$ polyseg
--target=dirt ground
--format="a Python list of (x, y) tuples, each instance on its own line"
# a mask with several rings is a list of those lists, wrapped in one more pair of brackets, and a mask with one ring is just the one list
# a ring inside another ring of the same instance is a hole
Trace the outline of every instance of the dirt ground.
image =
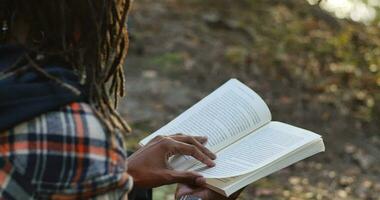
[[(223, 0), (224, 6), (215, 3), (206, 3), (196, 0), (186, 2), (171, 0), (140, 0), (136, 2), (128, 23), (131, 34), (131, 46), (126, 66), (127, 84), (127, 96), (121, 104), (120, 111), (133, 127), (133, 132), (127, 140), (131, 149), (135, 148), (138, 141), (142, 138), (165, 124), (230, 78), (236, 77), (248, 85), (263, 97), (270, 107), (274, 120), (282, 121), (311, 130), (322, 135), (326, 146), (326, 151), (273, 174), (250, 185), (241, 196), (241, 200), (256, 199), (369, 199), (380, 200), (380, 123), (376, 116), (365, 119), (356, 116), (356, 101), (340, 106), (334, 102), (345, 102), (343, 93), (332, 97), (313, 88), (332, 75), (322, 70), (308, 78), (308, 66), (312, 58), (308, 57), (306, 63), (302, 63), (297, 57), (306, 55), (296, 49), (285, 58), (279, 53), (279, 61), (270, 62), (274, 55), (261, 53), (265, 51), (288, 52), (278, 40), (266, 40), (264, 32), (267, 21), (260, 19), (260, 12), (273, 12), (269, 10), (245, 10), (244, 4), (232, 3), (233, 1)], [(173, 199), (173, 186), (165, 186), (154, 191), (155, 199), (160, 200)], [(251, 26), (240, 26), (240, 21), (252, 12), (258, 13)], [(380, 85), (370, 92), (379, 94)], [(276, 6), (277, 10), (288, 9)], [(324, 101), (329, 97), (335, 101)], [(273, 67), (277, 62), (279, 67)], [(373, 112), (380, 112), (374, 108)]]

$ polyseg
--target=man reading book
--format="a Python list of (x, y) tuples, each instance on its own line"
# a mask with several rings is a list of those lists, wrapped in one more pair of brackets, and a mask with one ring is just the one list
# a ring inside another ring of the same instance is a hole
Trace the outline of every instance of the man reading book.
[(143, 189), (174, 183), (184, 183), (188, 185), (180, 185), (177, 194), (178, 198), (187, 199), (227, 199), (205, 187), (205, 179), (197, 172), (175, 170), (166, 165), (169, 157), (173, 155), (189, 155), (210, 167), (214, 166), (215, 155), (202, 145), (206, 142), (206, 137), (181, 135), (173, 132), (168, 136), (156, 137), (128, 158), (124, 146), (123, 138), (130, 129), (116, 111), (117, 99), (124, 94), (124, 61), (127, 52), (128, 38), (126, 26), (127, 14), (132, 1), (128, 0), (99, 0), (95, 1), (79, 0), (72, 1), (66, 0), (57, 1), (45, 0), (2, 0), (0, 4), (0, 192), (0, 199), (124, 199), (133, 198), (139, 200), (150, 198), (151, 192)]

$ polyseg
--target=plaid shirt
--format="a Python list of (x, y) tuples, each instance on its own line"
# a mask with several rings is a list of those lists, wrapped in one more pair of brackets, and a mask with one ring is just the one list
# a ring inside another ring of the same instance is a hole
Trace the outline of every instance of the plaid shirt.
[(73, 103), (57, 111), (46, 113), (30, 121), (20, 124), (15, 127), (0, 134), (0, 199), (88, 199), (120, 188), (128, 190), (132, 187), (132, 181), (126, 172), (126, 152), (123, 144), (122, 137), (119, 133), (113, 137), (109, 137), (89, 106), (83, 103)]

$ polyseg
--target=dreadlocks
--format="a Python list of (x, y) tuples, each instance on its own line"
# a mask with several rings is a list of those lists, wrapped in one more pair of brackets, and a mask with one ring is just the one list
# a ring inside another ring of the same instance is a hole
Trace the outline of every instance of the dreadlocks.
[(26, 68), (30, 68), (60, 84), (60, 85), (79, 95), (79, 91), (74, 87), (63, 82), (45, 72), (41, 64), (43, 60), (52, 57), (58, 57), (69, 63), (80, 78), (81, 84), (85, 85), (88, 93), (90, 105), (92, 105), (100, 119), (104, 122), (105, 126), (112, 131), (119, 129), (129, 133), (129, 127), (116, 111), (118, 99), (124, 95), (124, 61), (127, 54), (128, 38), (126, 27), (126, 19), (131, 4), (130, 0), (61, 0), (57, 1), (47, 0), (0, 0), (0, 22), (6, 24), (10, 31), (2, 34), (0, 40), (1, 44), (16, 40), (12, 34), (18, 22), (23, 21), (28, 27), (26, 39), (21, 44), (34, 53), (23, 56), (6, 71), (7, 75), (19, 73)]

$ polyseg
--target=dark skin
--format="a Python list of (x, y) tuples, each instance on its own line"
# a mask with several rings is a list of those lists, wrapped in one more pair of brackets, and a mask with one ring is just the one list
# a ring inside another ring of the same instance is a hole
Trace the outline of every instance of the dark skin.
[(144, 188), (150, 188), (179, 182), (176, 193), (176, 198), (186, 195), (191, 195), (199, 197), (203, 200), (233, 200), (237, 198), (241, 191), (234, 194), (227, 198), (205, 187), (206, 181), (201, 175), (195, 172), (181, 171), (170, 170), (167, 164), (168, 158), (173, 155), (189, 155), (200, 161), (210, 167), (216, 166), (212, 160), (216, 158), (215, 154), (202, 145), (207, 142), (207, 138), (198, 136), (189, 136), (181, 134), (176, 134), (169, 136), (159, 136), (155, 138), (128, 158), (128, 172), (134, 179), (134, 185)]
[[(134, 179), (134, 185), (145, 188), (151, 188), (174, 183), (182, 183), (178, 184), (175, 196), (178, 197), (185, 195), (193, 195), (202, 198), (202, 200), (233, 200), (237, 198), (241, 191), (234, 194), (227, 198), (205, 187), (206, 180), (199, 174), (195, 172), (183, 172), (170, 169), (167, 165), (168, 158), (173, 155), (189, 155), (200, 161), (210, 167), (214, 167), (215, 163), (212, 161), (217, 157), (203, 145), (207, 142), (207, 138), (198, 136), (189, 136), (182, 134), (177, 134), (169, 136), (160, 136), (155, 138), (128, 158), (128, 172)], [(13, 37), (9, 43), (25, 43), (29, 28), (28, 24), (22, 20), (18, 19), (11, 31)]]
[(168, 168), (167, 162), (169, 158), (174, 155), (189, 155), (200, 161), (210, 167), (216, 166), (212, 160), (216, 158), (215, 154), (214, 154), (201, 144), (207, 142), (207, 138), (196, 136), (194, 137), (181, 134), (176, 134), (169, 136), (158, 136), (151, 141), (128, 158), (128, 172), (134, 179), (134, 184), (139, 187), (148, 188), (156, 187), (168, 184), (177, 183), (184, 183), (196, 185), (202, 185), (205, 183), (205, 179), (199, 174), (195, 172), (177, 171)]

